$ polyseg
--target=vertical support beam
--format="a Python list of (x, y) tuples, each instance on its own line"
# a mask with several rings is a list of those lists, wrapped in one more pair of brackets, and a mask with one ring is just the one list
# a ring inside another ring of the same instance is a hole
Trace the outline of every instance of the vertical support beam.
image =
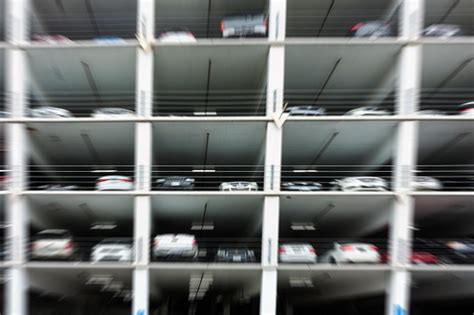
[(286, 34), (286, 12), (287, 4), (286, 0), (269, 0), (269, 15), (268, 19), (269, 25), (269, 29), (268, 36), (270, 41), (284, 41)]
[[(7, 280), (5, 288), (5, 314), (10, 315), (27, 314), (28, 298), (28, 275), (24, 265), (26, 259), (28, 234), (26, 214), (26, 202), (21, 193), (26, 187), (27, 147), (27, 137), (25, 125), (17, 123), (12, 123), (6, 125), (6, 142), (7, 152), (6, 161), (9, 172), (9, 194), (6, 198), (6, 219), (10, 227), (7, 231), (7, 242), (9, 242), (10, 251), (8, 257), (11, 264), (6, 271)], [(29, 35), (29, 20), (30, 0), (7, 0), (5, 5), (6, 31), (6, 39), (12, 46), (7, 49), (5, 62), (6, 66), (5, 76), (6, 88), (6, 106), (12, 118), (22, 118), (28, 105), (26, 96), (27, 80), (27, 66), (26, 53), (15, 46), (27, 42)]]
[(135, 189), (142, 193), (148, 193), (151, 189), (151, 182), (152, 160), (152, 136), (153, 128), (151, 122), (140, 122), (135, 124)]
[(280, 200), (278, 196), (266, 196), (264, 202), (263, 216), (262, 233), (262, 255), (261, 260), (263, 268), (261, 285), (260, 306), (260, 314), (265, 315), (276, 315), (277, 293), (277, 277), (278, 255), (279, 229), (279, 216)]
[(132, 311), (132, 315), (149, 315), (149, 271), (148, 267), (137, 267), (133, 272), (133, 294)]
[(152, 215), (151, 214), (151, 196), (136, 196), (134, 204), (134, 250), (135, 264), (138, 266), (146, 266), (149, 262), (150, 258), (149, 257), (150, 242), (151, 228)]
[(282, 135), (283, 129), (279, 127), (273, 122), (269, 122), (267, 125), (266, 135), (265, 150), (265, 166), (264, 191), (280, 191), (281, 169), (282, 143)]
[(399, 33), (401, 38), (405, 40), (416, 40), (421, 34), (423, 28), (424, 20), (424, 0), (402, 0), (401, 7), (400, 24)]
[(152, 116), (153, 108), (153, 73), (154, 69), (153, 64), (153, 51), (155, 20), (155, 0), (138, 0), (137, 27), (137, 36), (140, 42), (140, 47), (137, 48), (136, 67), (136, 112), (139, 117), (148, 117)]
[(262, 271), (261, 287), (260, 310), (260, 315), (275, 315), (277, 308), (277, 272), (276, 268), (267, 268)]

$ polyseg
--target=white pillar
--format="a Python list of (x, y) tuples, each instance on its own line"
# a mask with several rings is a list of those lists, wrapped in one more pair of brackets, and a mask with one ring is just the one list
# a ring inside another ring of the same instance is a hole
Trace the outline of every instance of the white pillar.
[(273, 122), (267, 123), (265, 150), (265, 167), (264, 190), (267, 191), (280, 191), (281, 171), (282, 142), (282, 135), (283, 129), (279, 127)]
[(283, 107), (284, 85), (285, 46), (277, 43), (270, 46), (269, 53), (267, 63), (267, 99), (266, 110), (267, 116), (273, 116), (274, 113), (280, 113)]
[(132, 311), (132, 315), (149, 315), (149, 268), (144, 266), (136, 268), (133, 272), (133, 294)]
[(151, 200), (150, 196), (136, 196), (134, 204), (134, 252), (135, 262), (137, 266), (145, 266), (150, 262), (149, 255), (150, 245), (151, 223), (152, 218), (151, 215)]
[(268, 36), (270, 41), (284, 41), (286, 34), (286, 6), (287, 8), (286, 0), (269, 0), (269, 16), (268, 20), (269, 24), (269, 32)]
[(279, 214), (280, 200), (278, 196), (266, 196), (264, 202), (263, 216), (262, 233), (262, 254), (261, 261), (263, 269), (262, 274), (260, 304), (260, 314), (269, 315), (276, 315), (277, 293), (277, 277), (278, 255), (279, 231)]
[(277, 308), (277, 272), (276, 268), (265, 268), (262, 272), (261, 286), (260, 309), (260, 315), (275, 315)]
[(152, 151), (152, 132), (153, 130), (151, 122), (140, 122), (135, 124), (135, 189), (140, 192), (144, 193), (148, 193), (151, 189)]
[(424, 16), (424, 0), (402, 0), (401, 4), (400, 21), (399, 33), (401, 38), (410, 40), (417, 39), (421, 34), (423, 28)]
[(138, 0), (137, 29), (137, 35), (141, 44), (139, 48), (137, 48), (136, 61), (136, 111), (138, 116), (144, 117), (148, 117), (152, 116), (153, 106), (152, 104), (153, 100), (153, 51), (155, 20), (155, 0)]

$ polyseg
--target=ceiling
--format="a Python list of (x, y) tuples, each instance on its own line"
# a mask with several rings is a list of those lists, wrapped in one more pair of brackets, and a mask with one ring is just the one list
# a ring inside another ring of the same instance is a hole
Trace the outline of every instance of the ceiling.
[[(263, 206), (263, 196), (194, 196), (191, 198), (188, 196), (152, 196), (153, 217), (155, 224), (154, 233), (193, 233), (190, 229), (192, 224), (196, 222), (212, 222), (214, 225), (214, 230), (209, 232), (203, 232), (203, 237), (215, 237), (219, 236), (234, 237), (255, 237), (261, 234), (261, 225)], [(203, 216), (205, 207), (207, 211), (203, 220)]]
[(472, 308), (472, 297), (474, 294), (474, 275), (472, 272), (454, 271), (448, 271), (438, 272), (434, 271), (430, 272), (414, 272), (413, 273), (413, 278), (412, 297), (414, 301), (436, 301), (443, 306), (448, 300), (465, 299), (471, 299), (471, 310)]
[[(389, 13), (391, 8), (398, 2), (394, 0), (361, 0), (357, 1), (347, 0), (341, 0), (335, 1), (333, 5), (331, 0), (310, 1), (311, 0), (293, 0), (288, 2), (287, 37), (302, 36), (308, 37), (311, 36), (317, 36), (320, 31), (319, 36), (345, 36), (350, 27), (361, 21), (385, 19), (385, 16)], [(325, 22), (324, 21), (329, 9), (330, 11)]]
[(430, 195), (428, 196), (415, 196), (415, 203), (416, 208), (415, 215), (415, 225), (419, 230), (415, 232), (415, 236), (422, 237), (426, 236), (435, 237), (459, 237), (474, 236), (474, 231), (472, 228), (474, 225), (474, 196), (465, 195), (459, 196), (454, 196)]
[[(332, 271), (284, 270), (278, 271), (278, 281), (279, 295), (286, 294), (293, 304), (307, 305), (311, 303), (320, 303), (325, 301), (351, 299), (359, 297), (383, 294), (385, 290), (387, 277), (386, 271), (382, 270), (340, 270)], [(289, 279), (310, 279), (315, 288), (295, 288), (290, 286)]]
[(238, 93), (244, 90), (263, 89), (265, 83), (267, 63), (267, 58), (269, 47), (265, 45), (245, 45), (241, 46), (233, 45), (213, 46), (191, 46), (186, 49), (175, 46), (156, 46), (155, 51), (155, 73), (154, 82), (156, 90), (166, 92), (172, 90), (191, 90), (206, 91), (209, 66), (209, 60), (211, 62), (209, 90), (232, 90), (228, 93)]
[[(425, 25), (428, 26), (432, 24), (443, 23), (460, 25), (466, 33), (466, 35), (471, 36), (474, 34), (474, 22), (472, 18), (474, 14), (474, 5), (472, 0), (449, 1), (443, 0), (430, 0), (428, 5), (426, 5), (425, 20)], [(458, 2), (447, 16), (443, 22), (442, 18), (444, 15), (448, 13), (452, 5), (457, 2)]]
[(200, 121), (202, 122), (161, 122), (153, 124), (154, 146), (154, 152), (155, 164), (168, 165), (203, 165), (205, 158), (207, 133), (209, 133), (209, 143), (207, 157), (207, 165), (254, 165), (263, 163), (263, 154), (266, 132), (266, 126), (265, 122), (221, 122)]
[[(283, 151), (282, 161), (283, 165), (310, 165), (314, 164), (319, 165), (380, 165), (386, 163), (391, 157), (394, 134), (396, 123), (389, 121), (376, 121), (364, 122), (348, 121), (326, 122), (320, 121), (316, 122), (310, 121), (287, 121), (284, 126), (283, 137)], [(319, 158), (315, 163), (314, 159), (320, 154)], [(329, 142), (329, 146), (325, 147)]]
[[(281, 197), (280, 224), (280, 237), (285, 238), (317, 238), (322, 237), (337, 238), (342, 237), (357, 238), (386, 229), (391, 217), (393, 200), (391, 196), (343, 196), (290, 196), (292, 197)], [(293, 222), (297, 223), (310, 222), (315, 224), (316, 231), (307, 231), (297, 232), (291, 231), (290, 227)]]
[[(133, 196), (97, 196), (91, 195), (87, 196), (63, 195), (29, 195), (28, 200), (30, 209), (31, 223), (37, 230), (46, 229), (59, 228), (71, 230), (76, 237), (98, 234), (90, 230), (91, 225), (98, 222), (113, 222), (118, 225), (117, 229), (109, 232), (111, 236), (121, 237), (132, 236), (133, 226)], [(103, 237), (108, 236), (102, 231)], [(130, 233), (126, 234), (119, 235), (122, 233)]]
[(3, 48), (0, 48), (0, 95), (2, 98), (2, 103), (3, 101), (3, 92), (5, 88), (4, 84), (5, 68), (5, 52)]
[[(2, 41), (4, 40), (5, 32), (4, 28), (5, 20), (5, 14), (0, 14), (0, 41)], [(5, 12), (5, 0), (0, 0), (0, 12)]]
[[(428, 43), (423, 45), (422, 74), (422, 87), (425, 89), (432, 89), (437, 87), (444, 81), (454, 74), (456, 69), (459, 71), (448, 82), (444, 87), (445, 89), (454, 88), (462, 88), (469, 89), (472, 97), (472, 90), (474, 78), (474, 44), (467, 45), (451, 43), (443, 44), (430, 44)], [(472, 12), (474, 9), (474, 4), (470, 4), (473, 6)]]
[(56, 123), (52, 124), (44, 123), (29, 123), (28, 127), (30, 138), (33, 143), (30, 154), (38, 160), (43, 160), (39, 157), (44, 157), (44, 161), (36, 161), (36, 163), (41, 164), (69, 165), (73, 164), (84, 165), (89, 165), (91, 168), (105, 164), (112, 165), (133, 165), (134, 161), (134, 123), (79, 123), (75, 124), (67, 123)]
[[(135, 1), (123, 0), (98, 0), (94, 1), (74, 0), (42, 0), (41, 2), (37, 1), (33, 1), (34, 8), (32, 28), (34, 34), (48, 34), (52, 35), (59, 34), (64, 35), (74, 40), (85, 39), (91, 39), (98, 36), (112, 35), (127, 38), (134, 38), (136, 30), (136, 17), (137, 5)], [(90, 6), (90, 13), (88, 10), (88, 3)], [(118, 25), (117, 20), (121, 20)]]
[(45, 293), (54, 293), (66, 296), (76, 296), (81, 294), (81, 292), (93, 290), (97, 290), (97, 294), (101, 294), (100, 287), (90, 285), (86, 285), (87, 280), (94, 275), (108, 275), (112, 276), (114, 280), (122, 282), (125, 288), (131, 289), (132, 281), (132, 274), (131, 270), (123, 269), (100, 269), (102, 268), (93, 269), (67, 268), (69, 269), (51, 268), (30, 268), (28, 276), (31, 288), (38, 289)]
[[(379, 45), (372, 45), (368, 50), (366, 45), (304, 45), (292, 44), (286, 46), (285, 59), (285, 90), (305, 90), (312, 89), (317, 91), (323, 86), (325, 81), (339, 58), (342, 58), (324, 89), (328, 91), (345, 89), (356, 90), (364, 89), (364, 90), (377, 88), (386, 75), (390, 75), (392, 70), (396, 67), (398, 54), (401, 48), (401, 44)], [(345, 93), (354, 93), (354, 91), (345, 91)]]
[(421, 165), (468, 164), (474, 164), (474, 123), (471, 121), (430, 121), (425, 121), (419, 123), (419, 138), (418, 163)]
[[(266, 11), (267, 1), (263, 0), (244, 0), (240, 1), (224, 0), (216, 0), (212, 1), (206, 0), (195, 0), (191, 2), (187, 0), (156, 0), (156, 28), (158, 33), (173, 27), (184, 27), (188, 29), (197, 37), (222, 37), (219, 28), (219, 23), (224, 16), (231, 14), (263, 13)], [(210, 4), (209, 29), (209, 36), (207, 36), (208, 10)]]
[(119, 93), (130, 92), (134, 94), (135, 86), (135, 62), (136, 54), (135, 47), (78, 47), (44, 48), (40, 49), (34, 48), (27, 50), (33, 79), (31, 83), (33, 92), (37, 98), (46, 97), (46, 102), (49, 93), (53, 96), (63, 92), (67, 98), (67, 93), (88, 92), (109, 95), (113, 92)]

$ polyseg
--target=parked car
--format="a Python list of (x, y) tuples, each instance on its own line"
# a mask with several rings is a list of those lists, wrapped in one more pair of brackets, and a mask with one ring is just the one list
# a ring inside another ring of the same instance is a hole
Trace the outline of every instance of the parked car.
[(92, 116), (94, 118), (133, 118), (135, 117), (135, 113), (131, 110), (126, 109), (122, 108), (115, 108), (109, 107), (111, 108), (103, 108), (97, 109), (93, 111)]
[(445, 245), (447, 248), (446, 254), (444, 254), (446, 261), (455, 264), (474, 264), (474, 240), (470, 239), (464, 240), (454, 240), (445, 242)]
[(92, 248), (91, 260), (94, 262), (107, 261), (128, 262), (132, 261), (133, 253), (132, 241), (130, 239), (116, 238), (106, 238)]
[(0, 118), (8, 118), (10, 115), (11, 114), (7, 111), (0, 111)]
[(442, 116), (446, 115), (446, 113), (442, 111), (438, 110), (429, 109), (427, 110), (423, 110), (417, 111), (413, 114), (420, 116)]
[(38, 43), (55, 44), (69, 44), (74, 43), (72, 40), (67, 37), (63, 35), (40, 35), (38, 34), (33, 36), (33, 41)]
[(127, 176), (115, 175), (105, 176), (101, 177), (96, 180), (96, 189), (100, 191), (124, 191), (133, 190), (133, 182), (131, 178)]
[(377, 177), (347, 177), (345, 178), (336, 180), (331, 183), (333, 185), (332, 190), (351, 191), (384, 191), (388, 189), (387, 183), (384, 179)]
[[(411, 264), (416, 265), (436, 264), (440, 264), (440, 260), (433, 254), (429, 252), (421, 250), (420, 251), (414, 250), (411, 255), (410, 262)], [(382, 254), (381, 255), (381, 263), (385, 264), (388, 263), (389, 257), (388, 253), (384, 253)]]
[(424, 176), (416, 176), (411, 183), (411, 186), (412, 190), (421, 191), (426, 191), (441, 190), (444, 188), (443, 187), (442, 183), (438, 180), (432, 177)]
[(288, 108), (287, 111), (291, 116), (322, 116), (326, 114), (326, 110), (322, 107), (311, 105), (304, 105), (300, 106), (293, 106)]
[(250, 263), (256, 261), (254, 251), (246, 247), (242, 247), (240, 248), (219, 248), (216, 257), (216, 262), (233, 263), (231, 262), (238, 263)]
[(366, 22), (360, 22), (352, 26), (349, 31), (349, 36), (356, 37), (371, 37), (375, 38), (380, 37), (387, 37), (394, 36), (394, 33), (391, 27), (387, 22), (383, 21), (368, 21)]
[(116, 36), (97, 36), (99, 37), (95, 37), (94, 40), (96, 43), (111, 44), (125, 43), (125, 41), (123, 38)]
[(220, 184), (219, 189), (221, 191), (258, 191), (259, 188), (257, 183), (255, 182), (240, 181), (237, 181), (233, 182), (224, 182)]
[(282, 188), (283, 190), (292, 191), (318, 191), (322, 190), (322, 184), (321, 184), (317, 182), (307, 181), (309, 182), (303, 181), (294, 181), (290, 182), (286, 182), (282, 183)]
[(337, 264), (350, 263), (381, 263), (381, 258), (378, 249), (375, 245), (363, 243), (349, 243), (336, 242), (331, 250), (327, 251), (320, 259), (320, 262), (325, 263)]
[(386, 111), (374, 106), (363, 106), (365, 107), (361, 107), (354, 109), (353, 109), (345, 113), (345, 115), (352, 116), (381, 116), (390, 115), (390, 112)]
[(245, 15), (233, 15), (224, 17), (220, 24), (220, 28), (223, 38), (234, 37), (266, 36), (267, 32), (267, 17), (263, 14), (257, 14), (255, 15), (249, 14)]
[(423, 36), (428, 37), (448, 37), (463, 36), (463, 32), (461, 28), (457, 25), (447, 24), (434, 24), (425, 28), (423, 32)]
[(460, 115), (464, 115), (473, 116), (474, 114), (474, 101), (470, 101), (472, 102), (467, 102), (460, 105), (459, 106), (459, 113)]
[(44, 230), (38, 233), (34, 238), (31, 245), (31, 258), (37, 260), (45, 260), (49, 259), (54, 260), (68, 260), (76, 258), (78, 253), (74, 243), (72, 234), (69, 231), (61, 229), (47, 229), (49, 230)]
[(30, 110), (30, 117), (35, 118), (69, 118), (73, 117), (73, 114), (69, 111), (68, 110), (56, 107), (44, 106), (40, 107), (34, 108)]
[(153, 253), (154, 257), (164, 259), (176, 258), (180, 259), (193, 259), (197, 258), (198, 254), (198, 247), (197, 242), (194, 235), (182, 234), (164, 234), (155, 236), (153, 243)]
[(193, 33), (188, 30), (184, 28), (177, 28), (179, 29), (168, 30), (164, 32), (163, 32), (159, 35), (158, 39), (160, 42), (169, 43), (191, 43), (196, 42), (196, 39)]
[(182, 176), (169, 176), (171, 177), (160, 178), (156, 180), (158, 190), (192, 190), (194, 187), (195, 179), (193, 178)]
[(317, 262), (317, 255), (315, 250), (313, 246), (309, 244), (283, 244), (279, 246), (279, 258), (280, 262), (285, 263), (308, 263), (312, 264)]
[(38, 186), (38, 189), (42, 190), (51, 191), (66, 191), (77, 190), (78, 188), (78, 186), (74, 185), (66, 185), (55, 184), (51, 185), (44, 185)]

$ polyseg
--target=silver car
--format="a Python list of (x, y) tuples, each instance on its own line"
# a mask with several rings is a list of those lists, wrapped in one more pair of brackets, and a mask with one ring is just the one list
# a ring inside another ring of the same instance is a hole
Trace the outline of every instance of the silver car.
[(197, 258), (198, 254), (198, 248), (196, 240), (194, 235), (182, 234), (164, 234), (155, 236), (153, 243), (153, 255), (158, 258)]
[(463, 32), (461, 28), (457, 25), (447, 24), (433, 24), (424, 29), (423, 34), (423, 36), (428, 37), (449, 37), (462, 36)]
[(219, 189), (221, 191), (258, 191), (258, 185), (256, 182), (236, 181), (234, 182), (224, 182), (220, 184)]
[(44, 230), (36, 234), (32, 243), (31, 255), (32, 259), (53, 259), (62, 260), (73, 259), (77, 253), (75, 245), (73, 241), (73, 237), (69, 231), (60, 229), (51, 229), (49, 230)]
[(40, 107), (38, 107), (30, 110), (30, 117), (35, 118), (69, 118), (73, 117), (73, 114), (69, 111), (68, 110), (56, 107), (44, 106)]
[(332, 190), (351, 191), (384, 191), (388, 189), (387, 183), (384, 179), (377, 177), (348, 177), (336, 180), (332, 182)]
[(390, 115), (390, 112), (386, 111), (374, 106), (363, 106), (365, 107), (361, 107), (354, 109), (353, 109), (345, 113), (345, 115), (352, 116), (381, 116)]
[(121, 108), (115, 108), (109, 107), (111, 108), (105, 108), (97, 109), (93, 111), (92, 116), (94, 118), (134, 118), (136, 114), (132, 111), (127, 109)]
[(424, 176), (417, 176), (412, 180), (411, 185), (412, 190), (421, 191), (426, 191), (441, 190), (444, 188), (443, 187), (442, 183), (438, 180), (432, 177)]
[(234, 37), (266, 36), (267, 32), (267, 17), (263, 14), (257, 14), (255, 15), (249, 14), (247, 15), (233, 15), (224, 17), (221, 23), (220, 28), (223, 38)]
[(322, 116), (326, 114), (326, 110), (322, 107), (311, 105), (304, 105), (300, 106), (293, 106), (288, 108), (287, 112), (292, 116)]
[(283, 244), (279, 246), (279, 258), (280, 262), (285, 263), (308, 263), (313, 264), (317, 262), (317, 257), (316, 252), (313, 246), (309, 244), (303, 244)]
[(317, 182), (308, 181), (294, 181), (290, 182), (285, 182), (281, 185), (283, 190), (290, 191), (319, 191), (323, 188), (321, 184)]

